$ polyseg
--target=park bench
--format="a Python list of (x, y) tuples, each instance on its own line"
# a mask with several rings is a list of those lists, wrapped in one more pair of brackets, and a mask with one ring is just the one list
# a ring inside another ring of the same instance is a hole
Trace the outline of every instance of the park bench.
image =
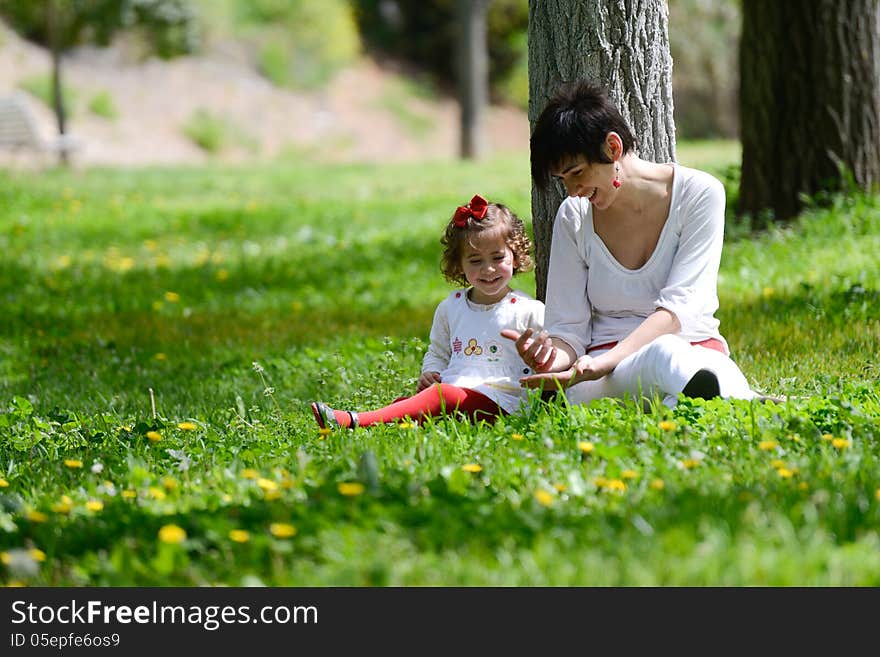
[(0, 150), (6, 150), (15, 153), (30, 151), (36, 153), (60, 154), (65, 153), (70, 154), (80, 147), (79, 141), (69, 135), (59, 135), (53, 138), (46, 138), (41, 134), (35, 117), (26, 99), (19, 92), (0, 96)]

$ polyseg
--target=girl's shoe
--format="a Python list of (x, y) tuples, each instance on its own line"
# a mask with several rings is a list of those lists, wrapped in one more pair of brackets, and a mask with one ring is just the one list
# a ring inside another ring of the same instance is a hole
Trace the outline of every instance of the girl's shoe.
[[(323, 402), (311, 402), (311, 408), (314, 416), (318, 424), (321, 429), (327, 429), (336, 430), (341, 428), (337, 420), (333, 409)], [(351, 411), (346, 411), (350, 418), (349, 430), (358, 427), (358, 413)]]

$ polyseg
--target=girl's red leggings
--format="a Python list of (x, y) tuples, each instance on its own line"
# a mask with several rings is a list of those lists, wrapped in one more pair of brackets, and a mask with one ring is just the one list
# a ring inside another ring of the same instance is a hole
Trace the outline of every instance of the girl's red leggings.
[[(399, 398), (386, 407), (370, 411), (358, 412), (358, 426), (367, 426), (380, 423), (393, 423), (407, 418), (420, 423), (429, 417), (434, 417), (455, 412), (463, 414), (473, 421), (483, 420), (491, 423), (500, 415), (506, 413), (491, 398), (474, 390), (440, 383), (433, 385), (410, 397)], [(346, 427), (350, 425), (350, 417), (347, 411), (333, 411), (340, 425)]]

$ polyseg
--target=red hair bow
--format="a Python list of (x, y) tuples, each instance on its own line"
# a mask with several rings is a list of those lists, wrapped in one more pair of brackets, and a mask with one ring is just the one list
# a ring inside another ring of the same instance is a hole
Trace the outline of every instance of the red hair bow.
[(488, 208), (488, 201), (480, 195), (475, 195), (468, 204), (467, 206), (459, 206), (456, 210), (453, 219), (454, 224), (458, 227), (466, 227), (469, 216), (477, 220), (482, 220), (486, 215)]

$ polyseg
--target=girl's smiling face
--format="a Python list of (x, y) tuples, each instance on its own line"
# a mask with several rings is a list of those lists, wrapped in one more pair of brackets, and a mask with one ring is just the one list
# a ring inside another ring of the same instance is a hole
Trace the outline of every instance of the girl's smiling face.
[(478, 234), (467, 238), (462, 253), (462, 266), (466, 279), (474, 287), (470, 297), (473, 302), (483, 304), (491, 304), (500, 301), (509, 291), (508, 284), (513, 275), (516, 264), (513, 253), (507, 244), (503, 236), (492, 231), (491, 233)]

